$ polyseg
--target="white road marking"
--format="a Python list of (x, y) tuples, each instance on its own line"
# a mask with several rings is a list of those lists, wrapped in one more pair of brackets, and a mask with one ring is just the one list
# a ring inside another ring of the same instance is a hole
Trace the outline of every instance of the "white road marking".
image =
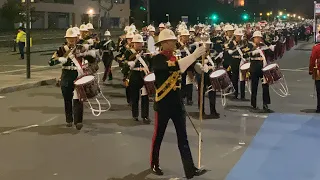
[(224, 158), (229, 155), (241, 149), (242, 148), (244, 147), (237, 145), (239, 146), (236, 146), (231, 149), (227, 152), (221, 155), (220, 158)]
[(269, 116), (263, 115), (249, 114), (242, 114), (243, 117), (249, 117), (262, 118), (264, 119), (268, 117)]
[(40, 126), (36, 124), (34, 125), (32, 125), (24, 127), (14, 129), (7, 131), (2, 132), (1, 135), (9, 134), (15, 132), (27, 129), (35, 127), (36, 127)]
[(37, 127), (44, 124), (49, 122), (52, 121), (58, 117), (59, 116), (54, 116), (56, 117), (53, 117), (40, 123), (40, 125), (38, 124), (31, 125), (23, 127), (17, 128), (10, 130), (2, 132), (1, 131), (0, 135), (12, 134), (11, 133), (23, 130), (32, 128)]
[(305, 67), (301, 68), (296, 68), (300, 70), (309, 69), (309, 67)]
[[(19, 70), (5, 71), (0, 72), (0, 74), (12, 73), (17, 72), (24, 70), (26, 69), (17, 69)], [(47, 66), (42, 66), (44, 67), (40, 66), (38, 67), (33, 67), (35, 68), (31, 67), (31, 70), (41, 69), (45, 67), (49, 67)]]
[(280, 70), (285, 71), (298, 72), (308, 72), (308, 70), (296, 69), (282, 69)]

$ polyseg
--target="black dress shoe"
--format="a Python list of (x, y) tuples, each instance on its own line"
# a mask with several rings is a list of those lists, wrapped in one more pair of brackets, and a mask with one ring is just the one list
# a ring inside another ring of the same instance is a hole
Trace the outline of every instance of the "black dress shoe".
[(188, 100), (187, 103), (188, 106), (192, 106), (193, 105), (193, 101), (192, 100)]
[(146, 124), (150, 124), (151, 122), (152, 121), (148, 118), (143, 118), (143, 123)]
[(194, 171), (190, 173), (189, 172), (186, 176), (187, 179), (191, 179), (195, 176), (200, 176), (206, 173), (208, 171), (206, 169), (202, 169), (194, 168)]
[(66, 127), (72, 127), (72, 123), (68, 123), (67, 122)]
[(316, 113), (320, 113), (320, 109), (318, 109), (317, 108)]
[(161, 176), (164, 174), (161, 168), (157, 165), (152, 165), (151, 168), (152, 173), (156, 175)]
[(209, 114), (211, 115), (207, 115), (207, 118), (212, 119), (219, 119), (220, 118), (220, 114), (216, 112), (214, 113)]
[(246, 101), (246, 102), (251, 100), (244, 98), (239, 99), (242, 101)]
[(81, 123), (77, 123), (76, 125), (76, 129), (79, 130), (81, 130), (83, 126), (83, 124)]
[(138, 117), (133, 117), (134, 122), (135, 121), (139, 121)]

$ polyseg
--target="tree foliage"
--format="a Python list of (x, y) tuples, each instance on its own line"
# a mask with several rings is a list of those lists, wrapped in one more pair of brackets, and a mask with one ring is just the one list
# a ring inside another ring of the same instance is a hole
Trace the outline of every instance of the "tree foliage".
[[(7, 22), (8, 29), (13, 29), (14, 27), (14, 23), (18, 23), (22, 22), (24, 25), (26, 21), (26, 8), (24, 4), (23, 3), (19, 3), (20, 1), (17, 2), (17, 0), (7, 0), (2, 6), (0, 10), (0, 14), (3, 19)], [(33, 22), (37, 20), (38, 18), (35, 16), (31, 18), (31, 22)], [(36, 10), (34, 9), (36, 8), (32, 7), (30, 9), (31, 14)]]

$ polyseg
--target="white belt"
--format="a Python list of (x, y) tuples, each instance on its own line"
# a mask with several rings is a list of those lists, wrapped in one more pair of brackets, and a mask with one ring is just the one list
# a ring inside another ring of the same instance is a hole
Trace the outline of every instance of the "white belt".
[(241, 58), (241, 56), (232, 56), (232, 58)]
[(77, 67), (73, 66), (62, 66), (62, 69), (69, 70), (77, 70)]

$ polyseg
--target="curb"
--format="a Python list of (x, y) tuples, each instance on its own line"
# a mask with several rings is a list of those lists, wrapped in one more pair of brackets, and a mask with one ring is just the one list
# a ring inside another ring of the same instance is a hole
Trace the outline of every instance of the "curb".
[[(24, 90), (38, 87), (43, 86), (52, 85), (56, 84), (57, 80), (56, 78), (50, 78), (42, 80), (39, 81), (22, 84), (20, 84), (12, 86), (0, 88), (0, 94), (12, 93), (13, 92), (20, 91)], [(122, 81), (121, 75), (119, 76), (114, 76), (113, 79), (116, 80)], [(114, 67), (113, 70), (117, 70), (120, 68), (118, 67)]]
[(56, 83), (56, 78), (48, 78), (50, 79), (39, 80), (41, 81), (32, 82), (24, 84), (15, 85), (13, 86), (0, 88), (0, 94), (10, 93), (12, 92), (24, 90), (33, 88), (41, 86), (51, 85)]
[[(44, 71), (48, 70), (61, 69), (61, 67), (57, 66), (50, 66), (46, 67), (40, 67), (36, 68), (38, 67), (31, 68), (31, 73), (34, 72)], [(26, 72), (26, 70), (24, 69), (20, 69), (18, 70), (14, 70), (10, 72), (1, 72), (0, 70), (0, 75), (16, 75), (25, 74)]]

